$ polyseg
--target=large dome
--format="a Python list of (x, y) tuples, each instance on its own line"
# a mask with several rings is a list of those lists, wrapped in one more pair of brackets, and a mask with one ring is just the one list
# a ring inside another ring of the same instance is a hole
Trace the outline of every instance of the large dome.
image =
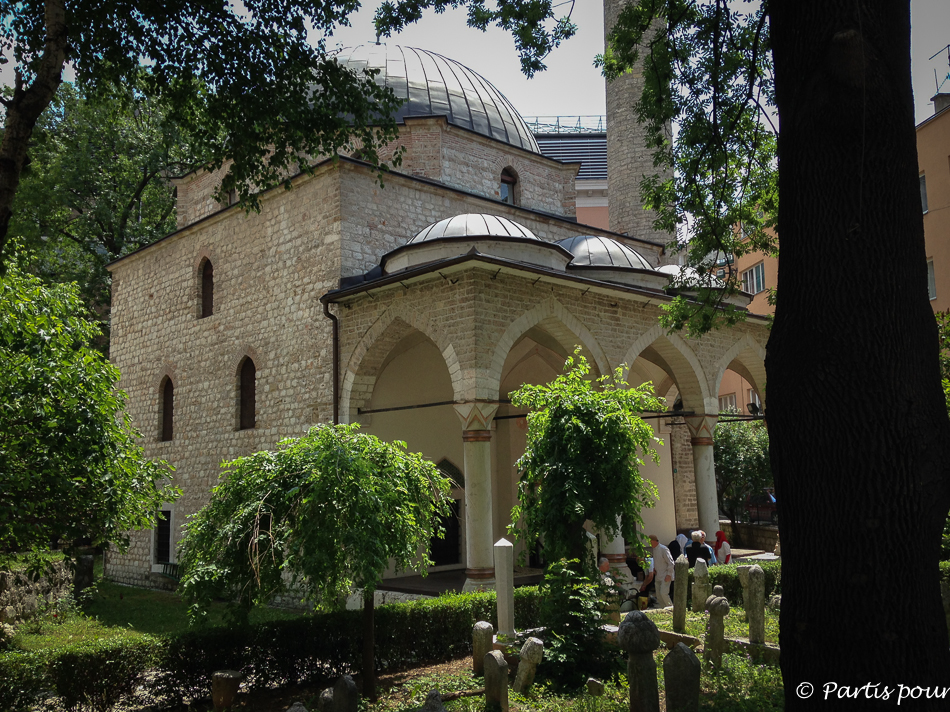
[(377, 84), (388, 87), (405, 102), (395, 114), (396, 122), (402, 122), (405, 117), (445, 116), (449, 123), (536, 153), (541, 153), (538, 145), (527, 125), (512, 105), (492, 84), (472, 70), (457, 62), (440, 55), (420, 49), (387, 44), (368, 44), (344, 49), (337, 57), (337, 61), (352, 69), (378, 68), (379, 72), (375, 77)]

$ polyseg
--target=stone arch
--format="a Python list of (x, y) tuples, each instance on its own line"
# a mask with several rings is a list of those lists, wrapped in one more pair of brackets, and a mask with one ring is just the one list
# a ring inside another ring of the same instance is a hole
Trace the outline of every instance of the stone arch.
[(729, 348), (717, 363), (713, 375), (714, 380), (710, 384), (711, 392), (718, 394), (723, 375), (727, 369), (733, 370), (750, 383), (762, 399), (764, 406), (766, 398), (765, 388), (766, 382), (765, 361), (766, 349), (749, 334), (745, 334)]
[(568, 354), (572, 353), (575, 345), (580, 344), (585, 354), (602, 374), (610, 374), (610, 364), (603, 350), (596, 339), (583, 323), (554, 298), (548, 298), (527, 311), (510, 324), (498, 341), (493, 353), (490, 368), (490, 375), (494, 382), (500, 387), (505, 361), (512, 348), (521, 336), (535, 326), (540, 326), (550, 333), (564, 347)]
[(669, 334), (662, 325), (658, 324), (643, 334), (629, 347), (624, 356), (625, 374), (629, 372), (630, 366), (650, 348), (654, 352), (645, 359), (657, 364), (676, 383), (686, 409), (705, 412), (711, 397), (705, 372), (696, 354), (686, 341), (677, 334)]
[(349, 358), (343, 375), (340, 396), (340, 413), (342, 422), (353, 422), (357, 417), (358, 411), (371, 397), (377, 376), (387, 357), (395, 345), (412, 332), (417, 331), (430, 340), (441, 353), (451, 378), (454, 398), (459, 401), (462, 386), (460, 364), (454, 347), (442, 330), (433, 325), (427, 315), (420, 314), (410, 309), (397, 309), (390, 308), (374, 322), (357, 344)]

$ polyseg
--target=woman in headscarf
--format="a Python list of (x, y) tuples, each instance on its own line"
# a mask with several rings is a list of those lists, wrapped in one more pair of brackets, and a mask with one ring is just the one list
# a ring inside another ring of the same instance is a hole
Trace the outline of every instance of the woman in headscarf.
[(720, 563), (727, 564), (731, 562), (731, 547), (724, 532), (720, 530), (716, 532), (716, 541), (713, 548), (717, 562)]

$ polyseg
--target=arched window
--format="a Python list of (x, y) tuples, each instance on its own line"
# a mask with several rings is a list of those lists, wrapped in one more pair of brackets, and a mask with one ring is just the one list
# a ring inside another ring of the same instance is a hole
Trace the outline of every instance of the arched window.
[(239, 430), (254, 429), (256, 424), (256, 368), (251, 358), (247, 357), (242, 363), (239, 376)]
[(518, 193), (518, 180), (517, 175), (513, 169), (507, 167), (502, 170), (499, 195), (502, 201), (513, 205), (520, 204)]
[(171, 441), (173, 437), (174, 409), (174, 386), (171, 378), (166, 376), (163, 381), (160, 391), (160, 411), (161, 415), (160, 436), (160, 441)]
[(213, 313), (214, 301), (213, 295), (214, 289), (214, 284), (213, 267), (211, 261), (206, 259), (201, 266), (201, 293), (200, 318), (211, 317)]

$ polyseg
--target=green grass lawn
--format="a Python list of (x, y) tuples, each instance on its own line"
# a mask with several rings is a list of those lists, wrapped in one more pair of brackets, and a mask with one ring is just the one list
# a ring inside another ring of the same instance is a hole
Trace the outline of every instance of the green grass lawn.
[[(80, 607), (64, 605), (48, 611), (40, 617), (20, 625), (13, 641), (13, 647), (25, 650), (39, 650), (104, 638), (138, 636), (143, 634), (160, 635), (181, 633), (188, 629), (187, 605), (174, 593), (118, 585), (100, 578), (95, 590)], [(264, 607), (251, 610), (250, 623), (299, 617), (300, 613)], [(204, 625), (225, 625), (225, 605), (214, 604)]]
[[(733, 608), (724, 619), (725, 629), (725, 637), (734, 639), (741, 638), (748, 639), (748, 624), (745, 619), (745, 612), (740, 608)], [(686, 620), (686, 634), (704, 640), (708, 615), (701, 613), (694, 613), (688, 610)], [(778, 645), (779, 641), (779, 612), (766, 609), (765, 622), (765, 639), (767, 643)], [(659, 609), (643, 611), (662, 630), (673, 631), (673, 616), (672, 609)]]

